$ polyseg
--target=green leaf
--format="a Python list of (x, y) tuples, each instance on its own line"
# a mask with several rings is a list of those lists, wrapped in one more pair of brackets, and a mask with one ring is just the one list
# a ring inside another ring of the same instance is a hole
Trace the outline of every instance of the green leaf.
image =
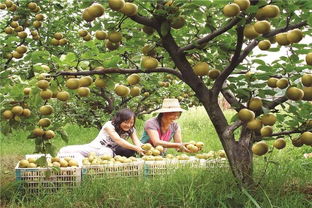
[(58, 129), (57, 131), (60, 135), (63, 141), (67, 143), (68, 143), (68, 136), (67, 132), (63, 129)]
[(57, 149), (56, 146), (50, 143), (45, 143), (44, 145), (46, 149), (46, 152), (52, 156), (53, 157), (55, 157), (57, 153), (57, 151), (56, 153)]
[(43, 141), (43, 138), (41, 137), (37, 137), (35, 140), (35, 144), (37, 145), (41, 145)]
[(238, 120), (238, 113), (237, 113), (233, 116), (232, 117), (230, 121), (232, 123)]
[(36, 164), (41, 167), (47, 167), (48, 163), (47, 162), (47, 157), (46, 156), (42, 156), (36, 160)]
[(167, 22), (163, 22), (161, 25), (161, 36), (164, 37), (168, 34), (170, 30), (170, 26), (168, 22), (166, 21)]

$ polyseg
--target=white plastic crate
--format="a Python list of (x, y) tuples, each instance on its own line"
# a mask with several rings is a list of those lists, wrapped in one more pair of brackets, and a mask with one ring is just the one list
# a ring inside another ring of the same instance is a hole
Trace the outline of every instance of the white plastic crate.
[(157, 176), (170, 174), (174, 172), (176, 170), (177, 166), (177, 160), (165, 159), (167, 160), (155, 161), (145, 161), (144, 164), (144, 176)]
[[(22, 188), (24, 188), (26, 192), (31, 193), (36, 193), (40, 191), (53, 192), (61, 188), (72, 188), (80, 185), (81, 179), (81, 165), (77, 167), (61, 167), (59, 171), (51, 167), (27, 168), (20, 168), (18, 163), (15, 169), (16, 176), (16, 180), (21, 182)], [(81, 163), (81, 159), (77, 158), (77, 156), (73, 154), (69, 155), (68, 154), (64, 155), (57, 155), (61, 158), (70, 157), (76, 160), (80, 165)], [(41, 154), (35, 154), (33, 155), (26, 155), (25, 158), (33, 158), (37, 159), (45, 155)], [(47, 159), (51, 159), (52, 156), (46, 155)]]
[(228, 162), (226, 158), (219, 158), (215, 159), (210, 159), (206, 160), (204, 159), (200, 159), (200, 165), (204, 168), (224, 168), (229, 167), (229, 166)]
[(87, 177), (97, 178), (99, 179), (103, 178), (118, 177), (135, 177), (142, 176), (143, 174), (143, 169), (144, 161), (140, 160), (136, 161), (134, 161), (130, 163), (113, 163), (109, 164), (93, 165), (83, 165), (82, 170), (82, 178), (84, 179)]

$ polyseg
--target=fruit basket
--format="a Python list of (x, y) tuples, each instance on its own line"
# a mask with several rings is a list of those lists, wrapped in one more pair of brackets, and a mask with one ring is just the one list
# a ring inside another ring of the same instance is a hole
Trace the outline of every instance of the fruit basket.
[(135, 177), (142, 176), (143, 174), (144, 161), (140, 160), (136, 160), (138, 161), (134, 161), (127, 163), (110, 163), (94, 165), (83, 165), (82, 170), (82, 179), (91, 178), (99, 179), (103, 178), (120, 177)]
[[(77, 162), (75, 167), (55, 167), (50, 165), (47, 167), (21, 167), (21, 161), (16, 165), (15, 169), (16, 181), (21, 182), (21, 188), (25, 190), (26, 192), (31, 193), (37, 193), (40, 191), (53, 192), (62, 188), (72, 188), (80, 185), (81, 179), (81, 159), (79, 155), (73, 154), (63, 154), (56, 157), (65, 160), (70, 158)], [(28, 162), (34, 159), (37, 159), (43, 156), (45, 156), (41, 154), (36, 154), (32, 155), (26, 155), (25, 157)], [(48, 163), (50, 163), (52, 158), (50, 155), (46, 155)]]

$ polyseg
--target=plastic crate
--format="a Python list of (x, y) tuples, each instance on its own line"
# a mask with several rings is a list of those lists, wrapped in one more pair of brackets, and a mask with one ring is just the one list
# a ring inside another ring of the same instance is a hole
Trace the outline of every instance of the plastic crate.
[(82, 178), (84, 179), (88, 177), (96, 178), (101, 179), (101, 178), (120, 177), (136, 177), (141, 176), (143, 175), (143, 171), (144, 161), (140, 160), (138, 161), (134, 161), (130, 163), (113, 163), (109, 164), (93, 165), (84, 165), (82, 168)]
[[(26, 192), (31, 193), (37, 193), (40, 191), (53, 192), (62, 188), (71, 188), (76, 187), (80, 185), (81, 179), (81, 166), (75, 167), (62, 167), (58, 170), (54, 168), (50, 167), (44, 168), (41, 167), (37, 168), (19, 168), (19, 162), (15, 168), (16, 180), (21, 182), (21, 186)], [(71, 155), (67, 154), (57, 156), (61, 158), (69, 157), (73, 158), (81, 165), (81, 158), (80, 162), (76, 155), (72, 154)], [(35, 154), (33, 155), (26, 155), (25, 158), (33, 158), (37, 159), (45, 155), (42, 154)], [(51, 156), (47, 155), (47, 159), (51, 159)]]
[(186, 160), (176, 160), (176, 162), (175, 162), (177, 166), (177, 168), (199, 168), (201, 167), (200, 160), (195, 157), (192, 156), (190, 157)]
[(153, 161), (145, 161), (144, 164), (144, 176), (157, 176), (171, 174), (175, 171), (178, 166), (177, 165), (177, 160), (173, 160), (169, 159), (171, 160)]
[(200, 159), (200, 163), (203, 168), (225, 168), (229, 167), (229, 166), (228, 162), (226, 158), (219, 158), (215, 159), (211, 159), (207, 160), (204, 159)]

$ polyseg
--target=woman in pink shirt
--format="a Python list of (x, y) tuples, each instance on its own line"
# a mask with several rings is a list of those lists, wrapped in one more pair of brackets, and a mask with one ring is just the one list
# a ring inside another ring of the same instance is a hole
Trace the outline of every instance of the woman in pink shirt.
[(182, 143), (181, 129), (178, 124), (174, 121), (178, 119), (184, 110), (180, 106), (178, 99), (164, 99), (163, 101), (162, 108), (154, 112), (159, 113), (157, 117), (153, 117), (145, 122), (143, 135), (141, 139), (141, 143), (151, 143), (154, 147), (160, 145), (166, 148), (175, 148), (180, 151), (188, 151), (184, 143)]

